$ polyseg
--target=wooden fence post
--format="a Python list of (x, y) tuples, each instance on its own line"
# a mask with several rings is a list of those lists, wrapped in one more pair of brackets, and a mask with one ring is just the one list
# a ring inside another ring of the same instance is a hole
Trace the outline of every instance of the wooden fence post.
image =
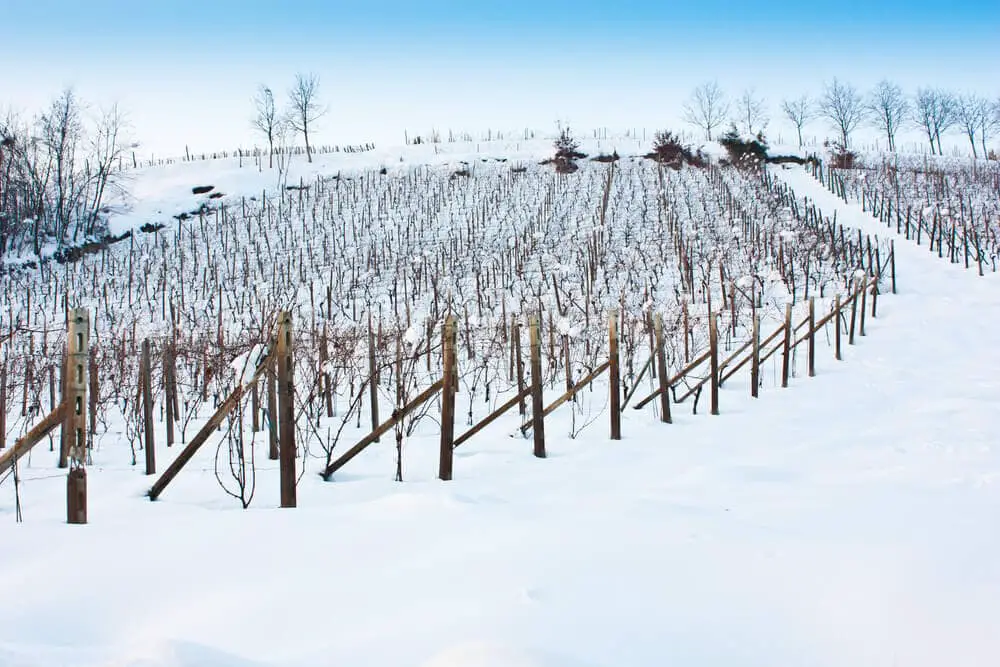
[(94, 355), (90, 355), (89, 362), (89, 384), (88, 391), (89, 413), (88, 448), (93, 450), (94, 435), (97, 429), (97, 419), (99, 395), (99, 388), (98, 365)]
[(873, 318), (877, 317), (877, 302), (879, 291), (879, 280), (880, 276), (877, 270), (872, 284), (872, 294), (871, 317)]
[(279, 418), (277, 404), (276, 381), (276, 361), (272, 358), (266, 370), (266, 398), (269, 426), (268, 430), (269, 450), (269, 460), (279, 460), (279, 455), (278, 438)]
[[(516, 320), (516, 316), (512, 316), (512, 321), (511, 342), (513, 346), (514, 358), (514, 371), (516, 375), (518, 394), (522, 395), (526, 389), (526, 385), (524, 379), (524, 367), (522, 355), (522, 350), (521, 327)], [(519, 402), (519, 414), (523, 417), (526, 413), (526, 401), (522, 398)]]
[[(894, 245), (894, 240), (890, 240), (890, 267), (891, 275), (892, 293), (897, 294), (896, 281), (895, 254)], [(980, 260), (980, 275), (982, 275), (981, 258)]]
[(87, 376), (89, 340), (89, 315), (87, 309), (72, 309), (68, 315), (67, 362), (64, 398), (64, 433), (67, 438), (66, 448), (70, 468), (67, 479), (67, 522), (71, 524), (87, 524), (87, 482), (85, 470), (87, 438)]
[(534, 442), (534, 455), (539, 458), (546, 458), (544, 430), (544, 421), (543, 382), (541, 366), (539, 328), (537, 315), (532, 315), (529, 322), (529, 339), (532, 409), (532, 426)]
[(835, 359), (839, 361), (842, 360), (841, 344), (842, 332), (842, 307), (839, 293), (835, 297), (835, 310), (836, 314), (834, 318), (835, 320)]
[(752, 329), (752, 345), (751, 380), (751, 396), (757, 398), (759, 394), (759, 389), (760, 347), (760, 316), (755, 312), (753, 316)]
[[(379, 423), (378, 387), (379, 375), (376, 361), (375, 344), (375, 337), (372, 325), (371, 316), (369, 313), (368, 324), (369, 362), (369, 398), (371, 405), (370, 409), (371, 419), (371, 427), (373, 431), (378, 427)], [(378, 437), (374, 442), (379, 442)]]
[(858, 288), (861, 293), (860, 316), (859, 333), (862, 337), (866, 335), (865, 330), (865, 326), (867, 302), (868, 281), (866, 277), (858, 281)]
[(174, 407), (171, 389), (173, 368), (171, 350), (171, 343), (167, 342), (164, 346), (162, 358), (162, 363), (166, 427), (166, 443), (168, 447), (172, 447), (174, 440), (175, 421), (177, 416), (174, 413)]
[(156, 474), (153, 414), (153, 406), (151, 390), (151, 369), (150, 346), (148, 338), (143, 340), (141, 350), (141, 366), (140, 370), (142, 399), (142, 413), (143, 417), (146, 475), (152, 475)]
[(856, 279), (853, 282), (855, 288), (852, 295), (851, 314), (851, 319), (850, 321), (848, 341), (849, 345), (854, 345), (856, 321), (857, 319), (857, 301), (858, 297), (857, 288), (858, 283)]
[(255, 382), (251, 388), (251, 394), (252, 432), (256, 433), (260, 431), (260, 406), (259, 383)]
[(711, 415), (719, 415), (719, 370), (718, 347), (718, 313), (712, 312), (709, 316), (710, 352), (710, 356), (711, 378), (710, 383), (711, 397)]
[(809, 377), (815, 377), (815, 297), (810, 297), (808, 305), (809, 309), (809, 314), (808, 351), (808, 373)]
[(456, 326), (454, 318), (450, 314), (445, 320), (442, 330), (443, 358), (441, 424), (439, 470), (439, 479), (443, 481), (451, 481), (453, 472), (454, 429), (455, 417), (455, 392), (457, 365), (456, 345)]
[(791, 340), (793, 334), (792, 321), (792, 303), (786, 303), (784, 329), (783, 353), (782, 366), (782, 388), (788, 388), (790, 366)]
[(6, 445), (7, 423), (6, 425), (7, 413), (7, 364), (5, 362), (0, 370), (0, 450), (4, 449)]
[(670, 409), (669, 390), (663, 329), (663, 322), (661, 314), (657, 314), (655, 322), (655, 338), (657, 361), (658, 382), (660, 394), (661, 422), (666, 423), (672, 423), (672, 419)]
[(618, 337), (618, 311), (612, 310), (609, 314), (609, 355), (610, 423), (610, 439), (615, 440), (621, 440), (621, 396)]
[(296, 508), (296, 478), (295, 461), (296, 453), (294, 408), (293, 349), (291, 314), (287, 310), (279, 313), (275, 364), (277, 368), (277, 383), (279, 422), (279, 459), (281, 508)]

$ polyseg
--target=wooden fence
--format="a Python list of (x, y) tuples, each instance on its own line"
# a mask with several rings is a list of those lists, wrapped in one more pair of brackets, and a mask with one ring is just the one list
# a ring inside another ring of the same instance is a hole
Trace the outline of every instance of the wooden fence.
[[(711, 415), (723, 414), (719, 389), (749, 365), (750, 395), (758, 398), (762, 364), (781, 354), (781, 387), (789, 387), (792, 353), (805, 343), (809, 377), (816, 375), (816, 335), (832, 323), (835, 359), (842, 360), (842, 337), (852, 346), (865, 332), (866, 317), (876, 317), (881, 275), (858, 272), (845, 299), (835, 298), (829, 312), (817, 315), (815, 295), (808, 299), (808, 316), (795, 323), (791, 303), (786, 305), (783, 322), (772, 332), (762, 335), (760, 313), (754, 313), (750, 338), (734, 345), (724, 357), (720, 351), (719, 312), (711, 312), (708, 319), (709, 345), (676, 371), (668, 367), (663, 320), (658, 316), (653, 319), (653, 342), (648, 358), (625, 385), (619, 350), (619, 313), (612, 310), (608, 319), (608, 356), (576, 382), (567, 374), (566, 389), (553, 399), (546, 396), (539, 315), (528, 316), (528, 372), (522, 360), (520, 324), (513, 318), (510, 333), (512, 372), (516, 379), (516, 392), (500, 406), (462, 432), (456, 431), (456, 396), (459, 374), (455, 317), (447, 316), (441, 330), (441, 375), (413, 398), (404, 402), (402, 390), (397, 392), (397, 406), (389, 418), (380, 422), (376, 400), (372, 401), (372, 430), (320, 471), (326, 481), (421, 406), (440, 394), (440, 431), (439, 478), (448, 481), (454, 477), (453, 451), (481, 434), (485, 428), (518, 406), (521, 417), (519, 432), (532, 435), (534, 457), (546, 457), (545, 420), (606, 374), (609, 394), (608, 430), (610, 440), (623, 438), (621, 416), (648, 376), (656, 388), (632, 404), (635, 411), (657, 402), (660, 422), (672, 424), (672, 407), (692, 399), (695, 413), (704, 387), (709, 387)], [(239, 376), (234, 388), (150, 488), (148, 498), (156, 500), (248, 394), (253, 404), (254, 426), (257, 430), (261, 383), (265, 386), (271, 458), (280, 460), (281, 507), (296, 507), (296, 419), (293, 330), (290, 313), (282, 312), (270, 342), (246, 361), (247, 370)], [(69, 311), (62, 400), (7, 450), (0, 452), (0, 474), (16, 469), (17, 462), (48, 434), (62, 426), (60, 465), (68, 467), (67, 508), (69, 523), (87, 523), (88, 388), (97, 384), (92, 371), (88, 373), (89, 318), (86, 310)], [(155, 361), (148, 341), (143, 342), (136, 408), (142, 415), (146, 475), (156, 475), (151, 370)], [(177, 415), (176, 386), (172, 386), (171, 351), (168, 345), (162, 355), (168, 446), (173, 443), (173, 418)], [(377, 382), (377, 365), (371, 362), (370, 386)], [(426, 362), (431, 369), (429, 340)], [(320, 393), (313, 398), (332, 400)]]

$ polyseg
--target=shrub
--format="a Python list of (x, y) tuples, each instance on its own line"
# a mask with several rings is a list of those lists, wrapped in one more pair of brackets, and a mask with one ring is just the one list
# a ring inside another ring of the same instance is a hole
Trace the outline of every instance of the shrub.
[(824, 142), (824, 146), (830, 149), (830, 159), (832, 167), (838, 169), (852, 169), (856, 168), (857, 158), (857, 153), (847, 149), (842, 142), (838, 141), (831, 142)]
[(586, 154), (579, 152), (579, 143), (572, 135), (568, 127), (561, 130), (559, 137), (555, 140), (554, 145), (556, 152), (554, 157), (551, 162), (555, 164), (557, 173), (573, 173), (579, 168), (575, 161), (577, 159), (585, 158)]
[(766, 162), (767, 158), (768, 145), (762, 133), (758, 132), (754, 138), (746, 139), (740, 136), (735, 126), (731, 126), (727, 133), (720, 137), (718, 141), (726, 149), (730, 164), (740, 168), (756, 169)]
[(653, 152), (645, 156), (651, 159), (676, 169), (685, 163), (700, 168), (707, 167), (708, 161), (701, 151), (693, 151), (690, 146), (682, 143), (679, 137), (670, 131), (665, 130), (656, 132), (654, 136)]

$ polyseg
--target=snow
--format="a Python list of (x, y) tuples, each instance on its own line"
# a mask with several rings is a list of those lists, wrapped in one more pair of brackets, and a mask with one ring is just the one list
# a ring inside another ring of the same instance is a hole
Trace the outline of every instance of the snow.
[[(610, 667), (651, 665), (873, 667), (993, 666), (1000, 660), (1000, 530), (1000, 409), (1000, 348), (993, 343), (1000, 318), (1000, 286), (993, 275), (981, 278), (899, 238), (896, 242), (900, 294), (882, 297), (864, 336), (836, 363), (828, 340), (820, 336), (817, 378), (806, 378), (802, 357), (790, 390), (776, 388), (777, 354), (763, 370), (766, 385), (755, 402), (741, 373), (721, 391), (722, 416), (692, 415), (687, 404), (677, 407), (672, 425), (661, 425), (649, 410), (624, 412), (622, 442), (607, 440), (606, 416), (572, 439), (569, 409), (556, 412), (546, 423), (549, 459), (532, 458), (530, 441), (511, 436), (520, 418), (509, 414), (456, 452), (454, 482), (439, 482), (433, 432), (405, 441), (405, 483), (393, 483), (393, 438), (376, 445), (326, 484), (310, 472), (299, 481), (299, 508), (279, 511), (277, 463), (258, 459), (257, 498), (245, 513), (224, 496), (213, 477), (210, 454), (200, 454), (156, 504), (142, 497), (152, 480), (130, 466), (121, 447), (100, 444), (88, 473), (90, 525), (65, 526), (65, 478), (44, 444), (22, 462), (24, 523), (15, 526), (9, 480), (0, 490), (0, 667), (141, 667), (363, 665), (374, 667)], [(773, 171), (841, 223), (884, 236), (886, 230), (854, 204), (836, 199), (798, 167)], [(206, 163), (206, 179), (225, 189), (227, 171)], [(607, 388), (599, 384), (580, 400), (604, 406)], [(162, 190), (168, 199), (191, 185), (190, 173)]]

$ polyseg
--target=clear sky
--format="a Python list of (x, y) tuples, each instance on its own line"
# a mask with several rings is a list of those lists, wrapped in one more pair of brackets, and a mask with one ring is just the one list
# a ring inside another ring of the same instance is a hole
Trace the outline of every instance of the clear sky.
[(773, 109), (781, 96), (814, 93), (834, 75), (864, 88), (887, 76), (910, 90), (925, 84), (1000, 96), (1000, 1), (842, 0), (835, 2), (772, 0), (727, 1), (545, 0), (414, 0), (328, 1), (315, 0), (1, 0), (0, 5), (0, 105), (35, 112), (65, 85), (73, 85), (81, 96), (98, 104), (118, 100), (129, 113), (144, 151), (177, 155), (189, 144), (195, 152), (253, 144), (250, 100), (258, 83), (269, 83), (281, 98), (297, 71), (314, 72), (321, 78), (321, 95), (330, 110), (317, 129), (317, 140), (324, 143), (401, 142), (404, 128), (416, 134), (430, 129), (553, 128), (558, 118), (579, 127), (677, 127), (681, 102), (696, 84), (714, 78), (732, 94), (751, 86), (771, 100)]

